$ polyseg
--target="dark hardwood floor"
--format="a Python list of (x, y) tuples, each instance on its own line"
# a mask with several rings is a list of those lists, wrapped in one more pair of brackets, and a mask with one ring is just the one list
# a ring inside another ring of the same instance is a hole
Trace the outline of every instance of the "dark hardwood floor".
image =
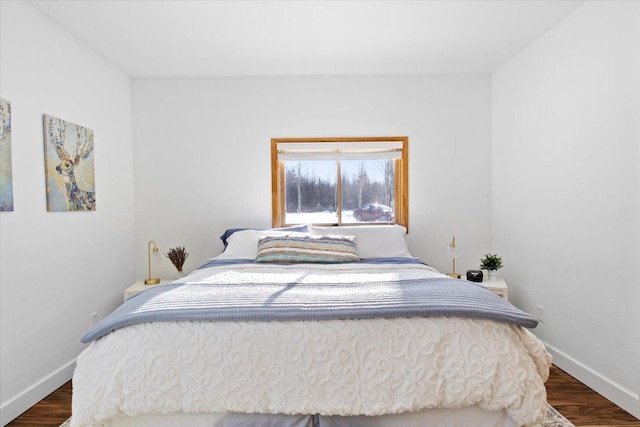
[(72, 387), (70, 380), (10, 423), (6, 427), (32, 426), (47, 427), (57, 427), (71, 416), (71, 405)]
[[(558, 368), (553, 366), (551, 370), (550, 378), (547, 382), (548, 402), (553, 406), (577, 427), (640, 427), (640, 421)], [(57, 427), (71, 415), (71, 382), (68, 382), (16, 419), (7, 425), (7, 427)]]
[(592, 427), (611, 427), (615, 426), (640, 427), (640, 420), (620, 408), (558, 368), (554, 365), (551, 370), (550, 376), (546, 384), (547, 392), (547, 401), (577, 427), (587, 426)]

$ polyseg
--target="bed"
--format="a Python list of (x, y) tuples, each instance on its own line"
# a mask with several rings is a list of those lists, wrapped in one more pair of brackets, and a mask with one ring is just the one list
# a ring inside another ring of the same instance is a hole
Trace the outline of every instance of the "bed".
[(541, 342), (529, 331), (538, 321), (478, 284), (449, 278), (411, 256), (406, 246), (402, 226), (308, 227), (285, 230), (228, 230), (222, 236), (225, 252), (177, 282), (156, 286), (135, 296), (89, 330), (82, 340), (90, 344), (79, 357), (73, 380), (72, 427), (273, 426), (337, 427), (348, 426), (536, 426), (546, 414), (546, 381), (552, 359)]

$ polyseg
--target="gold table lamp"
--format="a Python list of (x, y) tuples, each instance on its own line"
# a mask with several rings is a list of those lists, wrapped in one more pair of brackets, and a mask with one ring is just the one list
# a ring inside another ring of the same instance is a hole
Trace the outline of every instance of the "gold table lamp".
[(449, 246), (449, 255), (452, 259), (452, 272), (447, 274), (449, 276), (453, 278), (460, 279), (460, 275), (456, 273), (455, 267), (456, 259), (456, 249), (455, 236), (454, 236)]
[[(149, 241), (148, 246), (148, 278), (143, 282), (147, 285), (154, 285), (160, 283), (160, 279), (158, 278), (152, 278), (151, 275), (151, 251), (153, 251), (153, 253), (158, 253), (158, 248), (155, 242), (153, 241)], [(152, 250), (152, 246), (153, 244), (153, 248)]]

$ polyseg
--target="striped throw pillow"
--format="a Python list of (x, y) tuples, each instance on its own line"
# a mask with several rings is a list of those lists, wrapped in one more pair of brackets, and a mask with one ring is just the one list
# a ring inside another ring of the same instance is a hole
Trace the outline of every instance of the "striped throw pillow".
[(261, 263), (276, 262), (307, 263), (347, 263), (360, 261), (358, 254), (355, 236), (346, 236), (330, 235), (322, 236), (300, 235), (277, 235), (269, 236), (259, 238), (257, 254), (255, 261)]

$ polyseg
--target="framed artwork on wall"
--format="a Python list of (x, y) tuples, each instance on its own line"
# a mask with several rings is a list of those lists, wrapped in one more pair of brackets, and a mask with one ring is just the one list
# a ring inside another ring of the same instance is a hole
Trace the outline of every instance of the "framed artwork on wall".
[(12, 137), (12, 128), (11, 105), (10, 101), (0, 98), (0, 211), (14, 211), (12, 176), (12, 158), (11, 153)]
[(44, 140), (47, 211), (92, 211), (96, 210), (94, 162), (93, 150), (94, 146), (94, 134), (91, 129), (50, 116), (44, 114)]

